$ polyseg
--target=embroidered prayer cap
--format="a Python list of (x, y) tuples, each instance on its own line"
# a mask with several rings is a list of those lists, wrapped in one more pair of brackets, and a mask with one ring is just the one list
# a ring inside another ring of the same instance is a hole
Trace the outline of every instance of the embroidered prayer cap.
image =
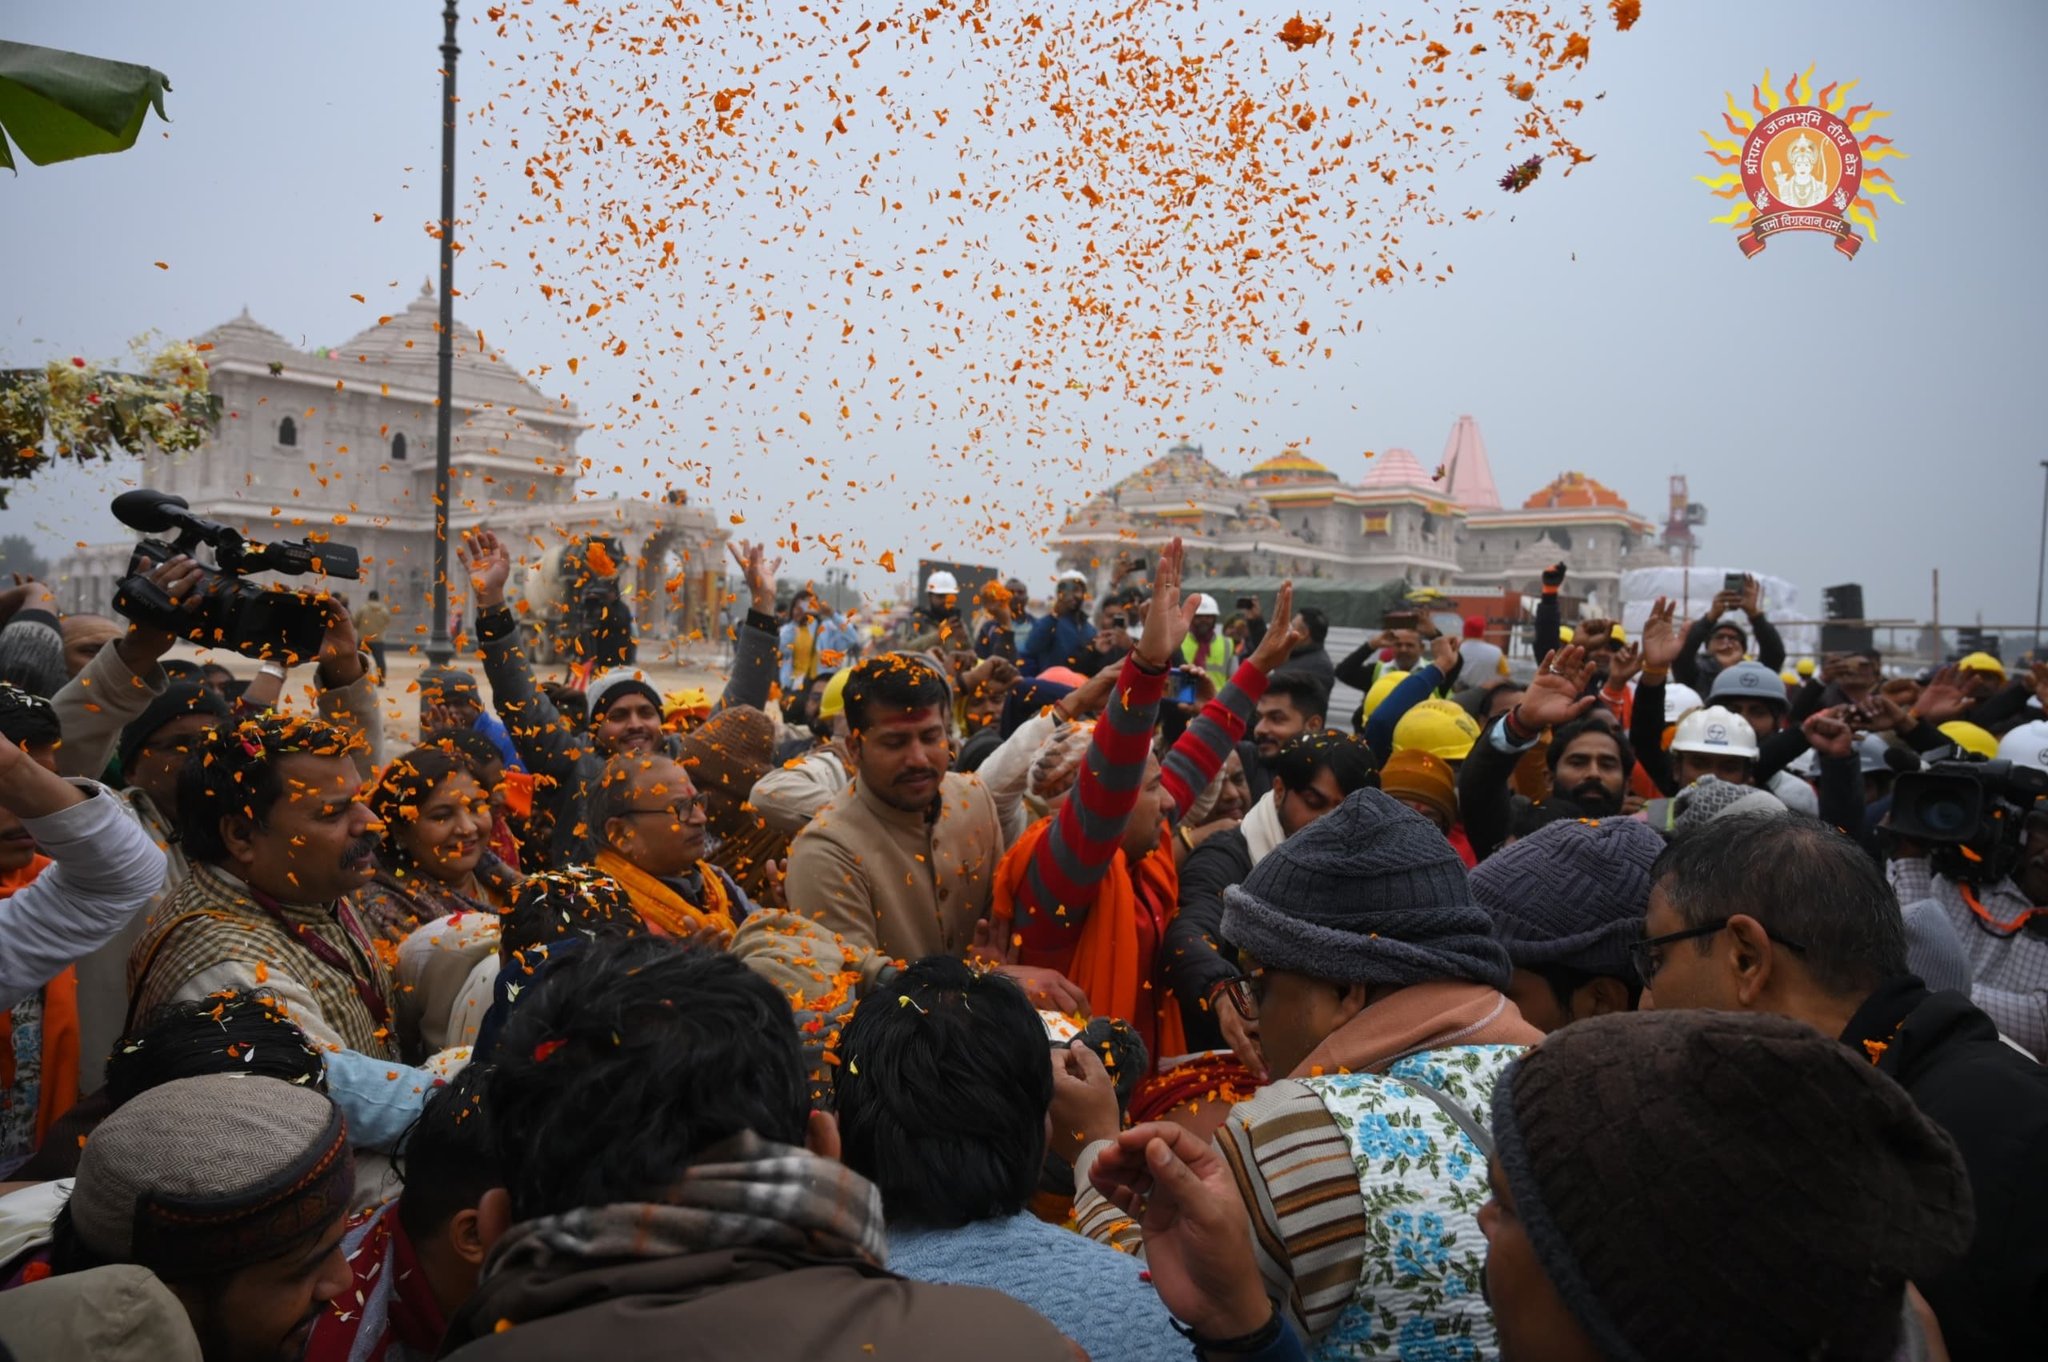
[(85, 1246), (104, 1259), (146, 1266), (167, 1281), (219, 1276), (280, 1258), (301, 1248), (345, 1215), (353, 1188), (353, 1163), (340, 1110), (322, 1093), (267, 1077), (216, 1074), (173, 1081), (135, 1096), (98, 1125), (83, 1148), (69, 1208), (77, 1234)]

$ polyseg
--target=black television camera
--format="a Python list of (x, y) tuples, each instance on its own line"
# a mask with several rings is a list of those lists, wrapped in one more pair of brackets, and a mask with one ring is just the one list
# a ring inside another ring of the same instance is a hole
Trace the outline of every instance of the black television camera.
[[(117, 613), (206, 647), (226, 647), (246, 656), (292, 665), (312, 656), (320, 647), (328, 625), (327, 605), (320, 594), (306, 590), (264, 587), (239, 580), (243, 574), (266, 571), (296, 576), (312, 573), (355, 580), (360, 573), (357, 550), (334, 543), (316, 544), (303, 540), (259, 545), (232, 528), (194, 515), (183, 497), (141, 488), (116, 497), (111, 508), (121, 523), (147, 534), (177, 531), (175, 542), (144, 538), (138, 545), (113, 600)], [(178, 555), (191, 555), (201, 542), (213, 547), (217, 568), (204, 568), (197, 590), (183, 601), (174, 601), (147, 576), (160, 564)]]
[(2020, 865), (2024, 819), (2036, 800), (2048, 792), (2048, 773), (2004, 760), (1945, 760), (1933, 762), (1925, 770), (1899, 775), (1893, 790), (1889, 829), (1895, 837), (1928, 845), (1931, 869), (1946, 879), (1987, 886), (2008, 876)]

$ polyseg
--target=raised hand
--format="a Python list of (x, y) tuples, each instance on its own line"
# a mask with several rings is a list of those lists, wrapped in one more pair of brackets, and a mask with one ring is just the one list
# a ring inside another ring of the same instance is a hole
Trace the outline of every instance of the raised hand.
[(1667, 674), (1680, 655), (1683, 640), (1675, 621), (1676, 604), (1667, 598), (1660, 597), (1653, 606), (1640, 634), (1640, 657), (1642, 670)]
[(1959, 669), (1951, 665), (1942, 668), (1924, 685), (1912, 711), (1917, 720), (1937, 726), (1966, 714), (1974, 703), (1961, 689)]
[(769, 563), (766, 556), (767, 550), (764, 544), (743, 540), (728, 546), (734, 561), (740, 568), (749, 590), (752, 608), (758, 613), (773, 614), (775, 607), (775, 589), (776, 575), (783, 562), (779, 557)]
[(1077, 1039), (1066, 1050), (1054, 1052), (1052, 1066), (1054, 1091), (1049, 1113), (1051, 1150), (1071, 1164), (1089, 1144), (1102, 1140), (1115, 1140), (1121, 1128), (1121, 1117), (1113, 1080), (1101, 1060), (1087, 1044)]
[(323, 688), (331, 689), (351, 685), (363, 675), (362, 650), (355, 623), (345, 603), (338, 597), (330, 596), (323, 601), (327, 620), (327, 626), (318, 654), (317, 676)]
[(1144, 1234), (1147, 1268), (1162, 1301), (1173, 1316), (1205, 1338), (1234, 1338), (1255, 1332), (1270, 1322), (1275, 1307), (1267, 1296), (1254, 1256), (1249, 1216), (1226, 1162), (1213, 1144), (1179, 1125), (1165, 1122), (1139, 1126), (1116, 1137), (1115, 1145), (1098, 1157), (1090, 1176), (1097, 1190), (1137, 1220)]
[(1431, 661), (1441, 675), (1448, 680), (1453, 676), (1458, 666), (1461, 654), (1461, 640), (1439, 632), (1431, 641)]
[(1181, 583), (1185, 556), (1182, 542), (1177, 536), (1161, 551), (1153, 584), (1153, 594), (1146, 607), (1142, 636), (1134, 645), (1134, 655), (1141, 665), (1154, 672), (1163, 670), (1180, 655), (1181, 646), (1192, 625), (1194, 601), (1182, 601)]
[(1854, 756), (1856, 748), (1856, 735), (1847, 718), (1847, 706), (1839, 706), (1819, 711), (1808, 717), (1802, 725), (1802, 730), (1810, 746), (1824, 758), (1839, 759)]
[(472, 597), (477, 613), (503, 606), (505, 588), (510, 575), (512, 563), (509, 551), (492, 531), (482, 528), (466, 532), (458, 551), (460, 559), (470, 575)]
[(1587, 664), (1585, 650), (1575, 644), (1554, 651), (1544, 660), (1514, 711), (1521, 729), (1537, 731), (1562, 725), (1583, 715), (1597, 702), (1597, 696), (1583, 694)]
[(1744, 587), (1738, 599), (1738, 607), (1746, 615), (1753, 619), (1763, 613), (1761, 601), (1761, 584), (1757, 577), (1752, 574), (1746, 574), (1744, 578)]
[[(1272, 618), (1274, 622), (1267, 630), (1260, 643), (1246, 660), (1266, 674), (1284, 665), (1294, 650), (1307, 642), (1309, 636), (1305, 624), (1293, 609), (1294, 590), (1291, 581), (1284, 582), (1276, 594)], [(1286, 621), (1284, 629), (1280, 621)]]
[(1620, 646), (1613, 651), (1609, 665), (1608, 688), (1618, 692), (1626, 688), (1627, 684), (1644, 670), (1643, 647), (1639, 640)]

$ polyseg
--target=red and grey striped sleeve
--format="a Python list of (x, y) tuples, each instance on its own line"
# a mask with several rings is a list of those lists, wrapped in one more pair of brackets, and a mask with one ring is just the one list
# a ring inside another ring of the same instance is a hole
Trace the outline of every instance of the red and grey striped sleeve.
[(1108, 705), (1097, 723), (1074, 790), (1062, 805), (1048, 834), (1042, 839), (1025, 877), (1016, 929), (1029, 947), (1057, 948), (1079, 929), (1117, 850), (1143, 782), (1154, 723), (1167, 675), (1141, 669), (1134, 656), (1126, 656)]
[(1250, 726), (1258, 703), (1268, 687), (1268, 674), (1249, 662), (1242, 664), (1222, 692), (1206, 704), (1162, 761), (1162, 781), (1172, 806), (1166, 812), (1168, 820), (1177, 825), (1185, 811), (1192, 807), (1220, 770), (1234, 746)]

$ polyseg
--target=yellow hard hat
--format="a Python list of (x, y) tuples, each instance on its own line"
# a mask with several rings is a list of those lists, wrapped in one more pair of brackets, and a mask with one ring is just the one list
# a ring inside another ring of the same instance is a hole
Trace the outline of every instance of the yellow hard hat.
[(672, 691), (663, 697), (663, 711), (665, 717), (672, 717), (679, 713), (700, 717), (709, 714), (712, 707), (712, 700), (707, 690), (700, 686)]
[(1812, 677), (1815, 673), (1816, 669), (1814, 661), (1809, 658), (1803, 658), (1798, 661), (1795, 669), (1798, 676), (1803, 679)]
[(1558, 635), (1560, 644), (1571, 644), (1575, 638), (1575, 630), (1570, 626), (1559, 626)]
[(1960, 659), (1956, 665), (1960, 671), (1976, 671), (1992, 673), (2002, 680), (2006, 678), (2006, 671), (2001, 661), (1989, 653), (1980, 651), (1972, 653)]
[(1795, 671), (1787, 670), (1780, 673), (1780, 680), (1789, 687), (1799, 686), (1801, 679), (1800, 674)]
[(1626, 630), (1621, 624), (1617, 623), (1612, 626), (1610, 633), (1611, 638), (1617, 643), (1627, 644), (1628, 638)]
[(1998, 739), (1982, 727), (1964, 720), (1953, 720), (1939, 725), (1938, 731), (1952, 742), (1966, 751), (1988, 760), (1996, 758), (1999, 748)]
[(1410, 674), (1406, 671), (1396, 670), (1387, 670), (1380, 673), (1365, 696), (1363, 708), (1364, 713), (1368, 718), (1394, 689)]
[(818, 713), (820, 718), (828, 720), (844, 714), (844, 692), (853, 667), (845, 667), (833, 673), (828, 681), (820, 702)]
[(1480, 727), (1476, 720), (1460, 706), (1448, 700), (1430, 699), (1419, 703), (1402, 716), (1394, 729), (1393, 752), (1419, 750), (1449, 762), (1463, 761), (1481, 734)]

